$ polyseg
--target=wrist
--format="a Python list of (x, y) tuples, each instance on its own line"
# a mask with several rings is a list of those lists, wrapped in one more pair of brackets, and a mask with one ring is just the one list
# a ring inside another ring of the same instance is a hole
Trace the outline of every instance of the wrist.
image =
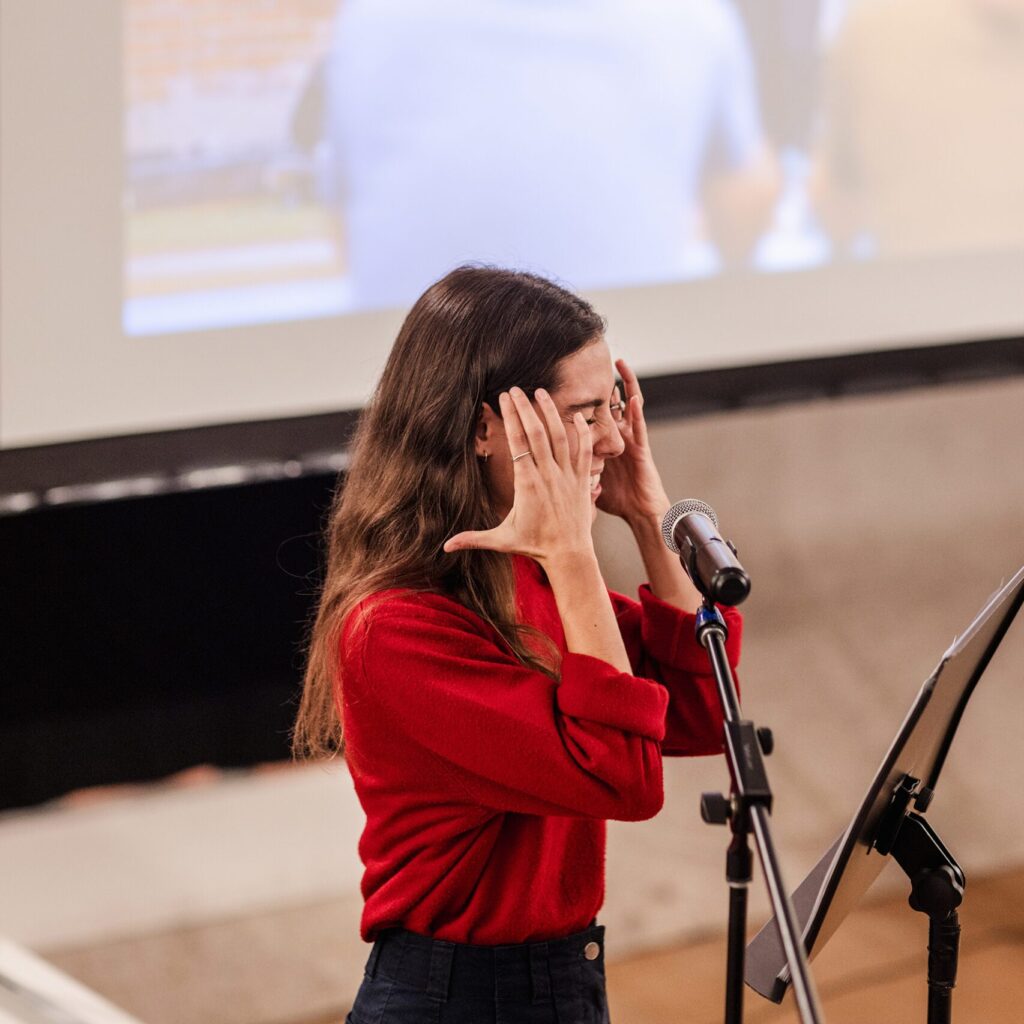
[(596, 553), (592, 543), (577, 549), (564, 550), (541, 557), (537, 559), (550, 579), (560, 576), (567, 577), (586, 572), (598, 566)]
[(630, 524), (644, 564), (652, 592), (661, 599), (685, 611), (693, 612), (700, 606), (701, 598), (683, 568), (678, 557), (666, 545), (662, 531), (664, 513), (635, 517)]
[(661, 536), (662, 521), (670, 506), (666, 497), (663, 508), (652, 509), (634, 513), (625, 517), (627, 523), (631, 530), (638, 539), (645, 535), (652, 535)]

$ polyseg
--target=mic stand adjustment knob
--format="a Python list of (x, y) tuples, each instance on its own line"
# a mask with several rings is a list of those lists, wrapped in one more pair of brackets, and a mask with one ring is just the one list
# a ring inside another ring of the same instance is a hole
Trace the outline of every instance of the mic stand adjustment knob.
[(701, 817), (705, 823), (723, 825), (728, 822), (732, 812), (731, 800), (721, 793), (715, 792), (706, 792), (701, 795)]

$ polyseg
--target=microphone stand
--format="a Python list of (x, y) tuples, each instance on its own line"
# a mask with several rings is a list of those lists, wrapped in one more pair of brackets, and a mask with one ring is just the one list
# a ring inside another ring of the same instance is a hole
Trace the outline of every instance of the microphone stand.
[(703, 793), (701, 804), (702, 819), (709, 824), (729, 824), (732, 835), (726, 858), (726, 874), (730, 892), (729, 910), (725, 1024), (742, 1023), (747, 897), (752, 875), (752, 860), (749, 837), (752, 831), (791, 977), (800, 1018), (803, 1024), (821, 1024), (823, 1019), (792, 902), (784, 885), (769, 826), (772, 796), (762, 757), (772, 751), (771, 731), (755, 728), (753, 722), (742, 719), (735, 682), (725, 652), (727, 625), (712, 601), (705, 595), (696, 620), (696, 637), (706, 651), (716, 680), (724, 716), (725, 750), (732, 781), (729, 798), (720, 793)]

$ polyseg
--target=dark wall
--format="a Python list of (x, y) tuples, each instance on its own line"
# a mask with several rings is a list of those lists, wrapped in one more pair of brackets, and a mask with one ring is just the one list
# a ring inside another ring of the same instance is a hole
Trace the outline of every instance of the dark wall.
[[(301, 647), (316, 588), (320, 531), (334, 482), (333, 474), (87, 505), (44, 507), (0, 520), (0, 808), (38, 803), (78, 787), (151, 779), (200, 763), (239, 766), (286, 757), (302, 667)], [(728, 410), (1024, 373), (1024, 339), (1012, 338), (649, 378), (644, 383), (649, 419), (666, 420)], [(274, 424), (254, 424), (0, 452), (0, 476), (9, 490), (41, 488), (59, 483), (101, 480), (153, 469), (159, 463), (220, 465), (223, 458), (295, 458), (313, 442), (340, 451), (354, 419), (347, 413)]]
[(301, 680), (303, 639), (319, 572), (320, 530), (334, 484), (333, 477), (316, 477), (82, 506), (53, 508), (0, 519), (0, 563), (2, 567), (0, 685), (0, 808), (33, 804), (84, 786), (153, 779), (199, 763), (238, 766), (288, 757), (288, 736)]

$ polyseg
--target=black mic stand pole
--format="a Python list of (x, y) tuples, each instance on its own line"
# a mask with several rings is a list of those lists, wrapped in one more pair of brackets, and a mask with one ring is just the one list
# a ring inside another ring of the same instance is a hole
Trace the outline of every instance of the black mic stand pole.
[(725, 721), (725, 750), (731, 777), (730, 797), (711, 792), (702, 796), (702, 818), (710, 824), (730, 824), (732, 836), (728, 850), (726, 873), (730, 889), (725, 1024), (742, 1023), (747, 895), (753, 872), (749, 836), (752, 830), (789, 970), (802, 1024), (821, 1024), (823, 1019), (792, 902), (784, 885), (768, 822), (773, 799), (761, 755), (771, 753), (771, 733), (766, 729), (756, 729), (752, 721), (742, 720), (735, 683), (725, 650), (728, 628), (713, 602), (706, 596), (697, 616), (696, 635), (707, 654), (716, 679)]

